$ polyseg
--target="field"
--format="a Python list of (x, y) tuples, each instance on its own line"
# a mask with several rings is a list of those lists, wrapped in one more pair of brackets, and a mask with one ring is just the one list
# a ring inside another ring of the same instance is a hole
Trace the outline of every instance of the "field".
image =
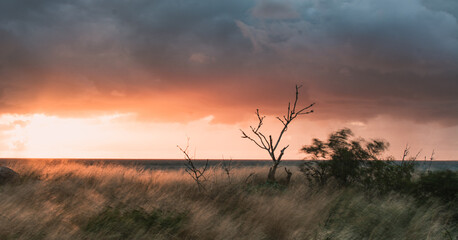
[[(192, 178), (183, 169), (159, 170), (113, 164), (87, 164), (65, 161), (34, 161), (10, 162), (5, 165), (20, 173), (20, 179), (0, 186), (0, 239), (456, 239), (458, 229), (453, 223), (452, 214), (444, 205), (435, 199), (420, 203), (411, 196), (399, 194), (373, 195), (351, 188), (338, 188), (331, 186), (319, 189), (310, 188), (302, 173), (292, 166), (293, 176), (288, 187), (281, 184), (269, 184), (265, 182), (268, 169), (260, 166), (235, 168), (227, 172), (218, 165), (210, 168), (203, 183), (203, 189), (199, 190)], [(278, 179), (287, 174), (280, 168)]]

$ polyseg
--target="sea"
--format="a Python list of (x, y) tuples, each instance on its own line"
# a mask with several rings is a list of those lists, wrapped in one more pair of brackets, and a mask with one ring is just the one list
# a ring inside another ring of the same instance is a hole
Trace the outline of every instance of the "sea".
[[(186, 161), (182, 159), (116, 159), (46, 159), (2, 158), (0, 161), (0, 165), (8, 165), (11, 163), (17, 163), (29, 161), (38, 161), (43, 160), (53, 162), (76, 162), (89, 165), (100, 164), (111, 164), (136, 167), (136, 168), (165, 170), (170, 169), (170, 170), (175, 169), (175, 170), (184, 169)], [(213, 167), (229, 167), (233, 168), (254, 167), (267, 167), (272, 164), (272, 160), (228, 160), (215, 159), (211, 160), (193, 160), (197, 167), (204, 166), (208, 162), (208, 166)], [(443, 161), (435, 160), (431, 161), (418, 160), (414, 162), (418, 171), (430, 171), (445, 170), (458, 171), (458, 161)], [(281, 166), (292, 168), (295, 167), (300, 167), (306, 160), (283, 160), (280, 165)], [(394, 161), (400, 165), (401, 161)]]

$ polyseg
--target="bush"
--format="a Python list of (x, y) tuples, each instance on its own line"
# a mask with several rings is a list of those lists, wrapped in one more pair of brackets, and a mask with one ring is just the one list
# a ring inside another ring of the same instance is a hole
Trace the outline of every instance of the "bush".
[(446, 202), (457, 202), (458, 198), (458, 172), (449, 170), (442, 171), (431, 171), (421, 174), (419, 179), (417, 183), (417, 195), (423, 198), (428, 197), (436, 197)]
[(309, 184), (313, 187), (313, 186), (317, 186), (321, 187), (327, 184), (331, 176), (330, 175), (330, 169), (329, 171), (330, 166), (327, 162), (323, 161), (306, 161), (300, 166), (300, 170), (305, 176)]
[(391, 160), (375, 160), (373, 161), (368, 161), (364, 162), (364, 166), (362, 167), (360, 179), (359, 183), (363, 186), (365, 190), (374, 190), (380, 193), (387, 193), (393, 191), (407, 193), (411, 192), (414, 187), (414, 184), (412, 180), (413, 174), (415, 170), (415, 161), (404, 161), (400, 163), (397, 163)]
[(353, 138), (354, 135), (350, 129), (342, 129), (330, 135), (328, 140), (324, 142), (318, 139), (313, 139), (313, 144), (302, 148), (305, 153), (312, 155), (312, 159), (324, 161), (311, 161), (306, 162), (301, 166), (301, 170), (312, 185), (316, 185), (323, 186), (331, 180), (333, 180), (341, 186), (358, 186), (364, 189), (381, 193), (386, 193), (391, 191), (406, 192), (410, 192), (413, 187), (412, 178), (415, 169), (414, 160), (403, 161), (399, 164), (391, 160), (379, 160), (379, 156), (388, 148), (389, 144), (382, 140), (377, 140), (367, 141), (362, 138)]
[(389, 144), (382, 140), (373, 140), (368, 142), (361, 138), (357, 139), (353, 139), (353, 134), (350, 129), (345, 128), (330, 135), (326, 143), (318, 139), (313, 139), (313, 144), (302, 148), (305, 153), (312, 155), (313, 159), (318, 160), (330, 159), (328, 161), (316, 162), (312, 164), (305, 164), (301, 170), (305, 173), (306, 177), (320, 184), (324, 184), (331, 178), (336, 180), (338, 184), (345, 186), (357, 182), (364, 182), (365, 178), (363, 174), (371, 173), (364, 169), (365, 163), (369, 160), (378, 160), (379, 155), (388, 148)]

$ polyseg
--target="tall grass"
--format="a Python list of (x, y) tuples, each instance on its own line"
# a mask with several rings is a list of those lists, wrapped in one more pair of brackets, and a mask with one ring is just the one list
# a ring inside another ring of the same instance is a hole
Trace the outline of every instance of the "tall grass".
[(439, 203), (431, 202), (420, 204), (410, 197), (395, 194), (371, 198), (359, 191), (350, 188), (336, 189), (329, 187), (316, 191), (309, 188), (303, 175), (297, 169), (288, 188), (265, 183), (266, 169), (258, 168), (243, 168), (231, 170), (230, 179), (224, 170), (215, 167), (211, 169), (205, 182), (205, 192), (199, 192), (196, 185), (185, 171), (177, 170), (146, 170), (142, 168), (100, 164), (86, 165), (75, 162), (34, 160), (26, 162), (12, 162), (7, 165), (22, 175), (17, 181), (0, 186), (0, 239), (455, 239), (458, 229), (449, 223), (451, 216)]

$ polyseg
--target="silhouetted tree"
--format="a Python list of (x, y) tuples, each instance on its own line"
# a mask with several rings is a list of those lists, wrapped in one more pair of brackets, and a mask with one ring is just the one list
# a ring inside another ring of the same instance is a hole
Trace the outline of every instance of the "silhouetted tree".
[(378, 156), (390, 146), (387, 142), (380, 140), (373, 140), (368, 142), (361, 138), (357, 139), (350, 139), (354, 136), (352, 132), (349, 128), (344, 128), (330, 135), (328, 141), (324, 142), (318, 139), (313, 139), (312, 145), (304, 146), (301, 150), (306, 153), (312, 155), (314, 160), (328, 160), (330, 161), (317, 162), (316, 166), (312, 167), (310, 162), (306, 162), (302, 169), (303, 172), (309, 177), (314, 179), (321, 184), (324, 184), (329, 177), (335, 178), (340, 184), (344, 185), (357, 180), (362, 176), (361, 171), (368, 160), (378, 160)]
[[(301, 86), (296, 85), (295, 90), (295, 99), (292, 105), (290, 101), (288, 104), (287, 114), (282, 117), (277, 117), (278, 120), (283, 124), (283, 128), (281, 130), (277, 139), (274, 141), (272, 135), (268, 135), (261, 132), (260, 130), (263, 124), (265, 116), (261, 116), (258, 108), (256, 111), (256, 115), (258, 119), (258, 124), (256, 127), (250, 126), (251, 132), (253, 137), (250, 136), (242, 130), (242, 138), (248, 139), (254, 143), (260, 148), (268, 152), (269, 155), (273, 162), (273, 164), (269, 171), (267, 181), (270, 182), (276, 182), (275, 176), (277, 168), (281, 161), (285, 151), (289, 145), (287, 145), (281, 149), (277, 156), (277, 150), (279, 146), (281, 140), (284, 134), (287, 130), (289, 125), (294, 119), (300, 115), (310, 114), (314, 111), (310, 109), (314, 106), (315, 102), (301, 109), (296, 111), (299, 94), (299, 90)], [(287, 172), (289, 180), (292, 174), (288, 169)]]

